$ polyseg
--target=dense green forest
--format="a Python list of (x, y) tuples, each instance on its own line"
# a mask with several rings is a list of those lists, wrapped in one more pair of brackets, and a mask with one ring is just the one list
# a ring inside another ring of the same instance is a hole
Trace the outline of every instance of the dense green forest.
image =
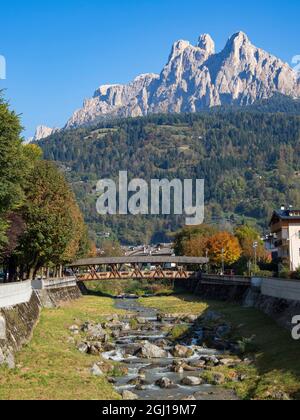
[[(184, 224), (184, 217), (125, 216), (101, 217), (96, 213), (95, 205), (96, 201), (95, 187), (97, 180), (107, 177), (117, 179), (120, 170), (128, 170), (129, 178), (136, 177), (147, 179), (160, 178), (205, 178), (206, 222), (231, 225), (233, 227), (246, 221), (260, 227), (261, 231), (266, 231), (268, 219), (274, 209), (283, 204), (300, 206), (300, 101), (287, 100), (283, 98), (276, 98), (268, 102), (263, 101), (251, 107), (239, 109), (221, 109), (199, 114), (154, 115), (142, 118), (117, 120), (104, 122), (95, 127), (80, 128), (76, 130), (60, 132), (39, 143), (43, 150), (46, 159), (56, 161), (66, 173), (73, 187), (90, 229), (99, 243), (104, 232), (109, 232), (124, 243), (141, 243), (166, 240), (166, 233), (174, 232)], [(275, 113), (269, 112), (276, 109), (284, 111)]]

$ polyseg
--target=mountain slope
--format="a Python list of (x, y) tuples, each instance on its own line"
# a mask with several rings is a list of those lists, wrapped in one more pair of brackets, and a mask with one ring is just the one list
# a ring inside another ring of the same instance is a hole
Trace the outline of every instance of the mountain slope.
[[(257, 112), (256, 107), (269, 111), (264, 100), (257, 105), (253, 105), (236, 112), (228, 111), (193, 114), (162, 114), (139, 118), (108, 121), (92, 128), (86, 127), (59, 132), (39, 143), (47, 159), (56, 161), (69, 177), (91, 230), (100, 242), (103, 232), (111, 232), (124, 242), (131, 243), (142, 243), (154, 240), (165, 241), (165, 232), (177, 230), (184, 221), (183, 217), (174, 216), (166, 217), (138, 217), (130, 216), (100, 217), (96, 212), (96, 197), (94, 188), (98, 180), (104, 178), (117, 178), (119, 170), (128, 170), (129, 178), (160, 179), (164, 178), (173, 179), (205, 178), (206, 222), (225, 220), (231, 224), (239, 223), (245, 218), (253, 219), (266, 231), (268, 219), (273, 210), (282, 204), (300, 206), (300, 116)], [(293, 101), (286, 98), (279, 98), (281, 104), (293, 114), (300, 111), (300, 101)], [(278, 108), (274, 97), (272, 107)]]
[(257, 47), (253, 46), (248, 38), (242, 31), (231, 37), (223, 50), (219, 53), (215, 53), (215, 43), (209, 35), (201, 35), (196, 46), (191, 45), (188, 41), (179, 41), (174, 44), (167, 63), (160, 75), (154, 74), (145, 74), (138, 77), (131, 83), (127, 85), (104, 85), (97, 89), (93, 97), (85, 101), (82, 109), (76, 111), (66, 124), (67, 129), (95, 123), (99, 120), (115, 117), (132, 117), (143, 116), (153, 113), (171, 113), (196, 112), (206, 108), (217, 106), (233, 104), (238, 105), (249, 105), (258, 100), (271, 98), (276, 92), (294, 98), (300, 98), (300, 80), (296, 72), (281, 60)]

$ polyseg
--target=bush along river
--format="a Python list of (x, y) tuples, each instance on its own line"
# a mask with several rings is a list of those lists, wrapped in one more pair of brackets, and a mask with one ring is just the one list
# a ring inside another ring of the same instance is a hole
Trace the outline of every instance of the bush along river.
[[(242, 363), (250, 363), (249, 359), (241, 360), (238, 356), (239, 350), (237, 344), (229, 339), (231, 327), (224, 322), (220, 314), (213, 312), (208, 312), (200, 318), (194, 315), (180, 314), (162, 314), (156, 310), (142, 307), (136, 299), (121, 299), (116, 301), (116, 308), (124, 310), (129, 314), (109, 316), (106, 321), (98, 324), (87, 321), (84, 325), (70, 327), (71, 332), (78, 338), (75, 340), (78, 351), (99, 357), (99, 362), (94, 363), (91, 367), (91, 375), (98, 376), (106, 375), (122, 398), (126, 400), (215, 400), (226, 399), (231, 400), (238, 399), (233, 392), (222, 387), (226, 379), (223, 373), (211, 371), (213, 367), (220, 366), (232, 367)], [(237, 376), (231, 379), (238, 381), (244, 381), (243, 377)]]

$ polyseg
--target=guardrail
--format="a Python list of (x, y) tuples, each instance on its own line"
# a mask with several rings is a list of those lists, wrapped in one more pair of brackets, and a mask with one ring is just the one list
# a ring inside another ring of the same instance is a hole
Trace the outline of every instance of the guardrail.
[(77, 286), (77, 282), (75, 277), (65, 277), (67, 278), (57, 279), (51, 279), (33, 280), (32, 283), (32, 287), (34, 290), (53, 289)]
[(32, 288), (31, 281), (24, 281), (26, 282), (12, 283), (4, 284), (0, 284), (0, 308), (4, 308), (13, 306), (24, 303), (28, 303), (30, 301), (32, 293)]
[(0, 284), (0, 309), (14, 306), (20, 304), (27, 303), (30, 301), (33, 291), (57, 289), (62, 288), (73, 287), (77, 285), (76, 278), (74, 277), (67, 277), (69, 278), (57, 279), (48, 279), (28, 281), (14, 283), (10, 283)]
[(202, 277), (202, 282), (205, 282), (217, 284), (239, 285), (246, 285), (250, 286), (251, 284), (251, 277), (237, 276), (230, 276), (226, 275), (226, 276), (217, 275), (213, 275), (203, 274)]
[(280, 299), (291, 300), (300, 302), (300, 282), (296, 281), (280, 279), (272, 278), (262, 278), (261, 281), (261, 291), (262, 295), (268, 296)]

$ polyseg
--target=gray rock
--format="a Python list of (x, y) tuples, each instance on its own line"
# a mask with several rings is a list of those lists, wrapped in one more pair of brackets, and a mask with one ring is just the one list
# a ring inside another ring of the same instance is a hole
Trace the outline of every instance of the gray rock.
[(88, 329), (88, 333), (87, 338), (91, 341), (104, 340), (107, 333), (106, 333), (101, 324), (96, 324), (98, 325), (92, 326)]
[(99, 366), (96, 364), (94, 364), (91, 369), (91, 374), (94, 376), (98, 377), (103, 376), (103, 373)]
[(137, 395), (130, 391), (126, 390), (124, 390), (121, 395), (122, 395), (123, 400), (137, 400), (139, 399), (138, 395)]
[(151, 342), (146, 342), (146, 343), (142, 345), (142, 346), (138, 352), (137, 355), (142, 358), (151, 359), (160, 358), (164, 358), (168, 356), (168, 354), (166, 351), (155, 345), (150, 343)]
[(193, 360), (195, 361), (191, 361), (190, 364), (192, 366), (196, 368), (202, 368), (204, 367), (206, 363), (205, 360)]
[(89, 347), (86, 343), (82, 342), (83, 343), (79, 343), (77, 347), (78, 350), (82, 353), (88, 353)]
[(203, 384), (205, 382), (199, 377), (195, 377), (190, 376), (183, 378), (181, 382), (183, 385), (192, 386), (198, 386)]
[(184, 321), (188, 322), (193, 323), (200, 317), (197, 315), (189, 314), (191, 315), (187, 315), (184, 319)]
[(172, 389), (177, 387), (177, 385), (167, 377), (163, 377), (156, 381), (155, 385), (163, 389)]
[(172, 349), (172, 354), (174, 357), (187, 358), (192, 356), (194, 352), (193, 350), (185, 346), (177, 344), (173, 350)]

